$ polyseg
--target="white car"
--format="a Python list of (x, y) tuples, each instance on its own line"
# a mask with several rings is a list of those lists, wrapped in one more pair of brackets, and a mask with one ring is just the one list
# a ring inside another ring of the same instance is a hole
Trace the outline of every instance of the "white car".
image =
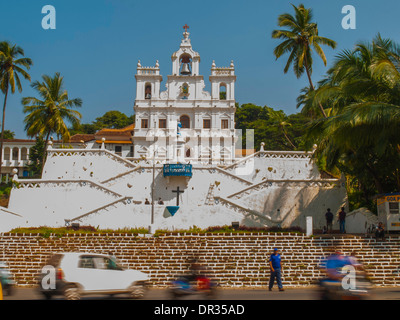
[[(47, 264), (47, 270), (52, 269), (56, 272), (45, 272), (40, 275), (39, 280), (39, 289), (44, 296), (48, 299), (56, 295), (62, 295), (68, 300), (76, 300), (80, 299), (82, 295), (92, 295), (105, 294), (112, 295), (129, 293), (133, 299), (142, 298), (145, 294), (148, 287), (149, 276), (141, 271), (125, 269), (119, 265), (113, 257), (107, 255), (88, 253), (58, 253), (51, 256)], [(51, 282), (49, 277), (53, 273), (55, 277), (55, 281)], [(56, 284), (51, 287), (51, 283)]]

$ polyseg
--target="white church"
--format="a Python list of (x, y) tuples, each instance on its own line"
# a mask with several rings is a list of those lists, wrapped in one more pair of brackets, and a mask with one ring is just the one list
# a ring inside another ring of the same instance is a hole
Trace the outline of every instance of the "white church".
[[(193, 226), (203, 228), (236, 224), (255, 227), (274, 226), (288, 227), (293, 226), (306, 227), (306, 217), (312, 216), (315, 229), (325, 225), (324, 214), (328, 208), (337, 213), (342, 206), (347, 207), (347, 195), (344, 180), (323, 177), (312, 159), (312, 152), (266, 151), (263, 144), (258, 152), (254, 152), (255, 146), (248, 144), (245, 149), (253, 150), (243, 156), (240, 133), (235, 128), (235, 67), (233, 61), (226, 67), (217, 67), (213, 61), (209, 77), (211, 92), (205, 91), (205, 81), (200, 72), (200, 56), (192, 47), (190, 36), (186, 27), (178, 50), (172, 54), (172, 73), (166, 79), (166, 90), (162, 91), (161, 86), (163, 79), (158, 61), (153, 67), (145, 67), (138, 62), (136, 76), (136, 98), (134, 106), (136, 121), (132, 131), (125, 130), (125, 138), (129, 131), (132, 138), (122, 141), (129, 151), (126, 155), (111, 148), (106, 136), (74, 145), (73, 149), (60, 149), (49, 143), (47, 158), (41, 179), (20, 179), (15, 175), (8, 208), (0, 208), (0, 233), (16, 227), (37, 227), (42, 226), (61, 227), (75, 223), (107, 229), (117, 229), (142, 227), (154, 229), (187, 229)], [(118, 137), (111, 142), (117, 145)]]

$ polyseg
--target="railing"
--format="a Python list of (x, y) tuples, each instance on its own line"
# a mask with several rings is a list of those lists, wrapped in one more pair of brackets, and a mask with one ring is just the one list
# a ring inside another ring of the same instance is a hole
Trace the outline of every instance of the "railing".
[(105, 184), (118, 179), (122, 177), (137, 171), (138, 170), (142, 168), (141, 166), (138, 166), (133, 169), (117, 175), (101, 182), (101, 184)]
[(74, 218), (70, 219), (65, 219), (66, 226), (67, 224), (68, 226), (71, 222), (79, 220), (92, 214), (98, 213), (103, 210), (107, 209), (108, 207), (116, 205), (118, 203), (126, 201), (126, 202), (130, 202), (132, 198), (133, 197), (128, 197), (124, 196), (126, 197), (121, 197), (116, 200), (106, 204), (102, 206), (92, 210), (86, 213)]
[(52, 158), (54, 157), (61, 156), (74, 156), (72, 155), (85, 156), (91, 155), (98, 156), (105, 155), (109, 158), (112, 159), (117, 162), (121, 163), (126, 167), (136, 167), (132, 162), (108, 150), (102, 149), (50, 149), (46, 152), (48, 152), (48, 156)]
[[(249, 217), (253, 219), (254, 220), (259, 220), (262, 225), (262, 221), (267, 222), (270, 224), (280, 225), (283, 221), (283, 219), (276, 220), (267, 215), (264, 215), (256, 211), (249, 208), (244, 207), (236, 203), (231, 200), (226, 199), (219, 196), (214, 197), (215, 201), (215, 205), (220, 203), (228, 208), (233, 210), (236, 212), (241, 212), (245, 217)], [(264, 225), (268, 226), (267, 224)]]
[(76, 184), (82, 187), (88, 186), (100, 190), (105, 193), (111, 195), (116, 198), (120, 198), (124, 196), (108, 188), (93, 181), (89, 180), (51, 180), (29, 179), (21, 179), (23, 180), (18, 179), (16, 185), (13, 187), (20, 189), (37, 188), (57, 186), (61, 186), (63, 187), (69, 184)]
[(232, 198), (239, 199), (244, 196), (250, 194), (249, 191), (257, 191), (261, 190), (265, 188), (271, 187), (275, 184), (281, 187), (284, 185), (288, 185), (292, 184), (298, 186), (302, 183), (306, 184), (310, 187), (319, 187), (328, 188), (337, 187), (341, 181), (337, 179), (327, 179), (313, 180), (266, 180), (241, 190), (232, 194), (227, 197)]

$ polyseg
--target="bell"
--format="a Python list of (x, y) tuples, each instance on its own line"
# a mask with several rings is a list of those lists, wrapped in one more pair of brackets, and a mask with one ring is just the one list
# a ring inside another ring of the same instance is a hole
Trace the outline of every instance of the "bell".
[(190, 75), (191, 73), (189, 66), (189, 63), (183, 63), (182, 66), (181, 75)]

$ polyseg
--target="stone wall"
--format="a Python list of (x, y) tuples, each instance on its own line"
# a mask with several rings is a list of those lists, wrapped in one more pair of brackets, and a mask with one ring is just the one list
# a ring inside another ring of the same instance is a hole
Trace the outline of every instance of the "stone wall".
[(355, 249), (376, 285), (391, 286), (400, 286), (399, 268), (400, 264), (400, 238), (396, 236), (387, 237), (386, 241), (377, 241), (373, 238), (356, 236), (307, 237), (299, 234), (217, 234), (173, 234), (156, 237), (139, 235), (119, 234), (100, 235), (96, 234), (80, 235), (70, 235), (61, 237), (51, 236), (47, 238), (34, 234), (13, 234), (5, 233), (0, 235), (0, 260), (6, 261), (15, 275), (18, 285), (34, 285), (36, 276), (51, 253), (67, 251), (106, 253), (112, 252), (126, 267), (137, 269), (150, 274), (153, 286), (165, 287), (175, 275), (187, 272), (189, 258), (196, 257), (210, 269), (213, 276), (224, 287), (259, 287), (267, 285), (269, 270), (266, 261), (273, 248), (277, 247), (281, 250), (284, 265), (283, 280), (286, 286), (303, 286), (312, 284), (321, 277), (322, 273), (318, 266), (321, 258), (325, 257), (335, 248), (339, 248), (347, 255)]

